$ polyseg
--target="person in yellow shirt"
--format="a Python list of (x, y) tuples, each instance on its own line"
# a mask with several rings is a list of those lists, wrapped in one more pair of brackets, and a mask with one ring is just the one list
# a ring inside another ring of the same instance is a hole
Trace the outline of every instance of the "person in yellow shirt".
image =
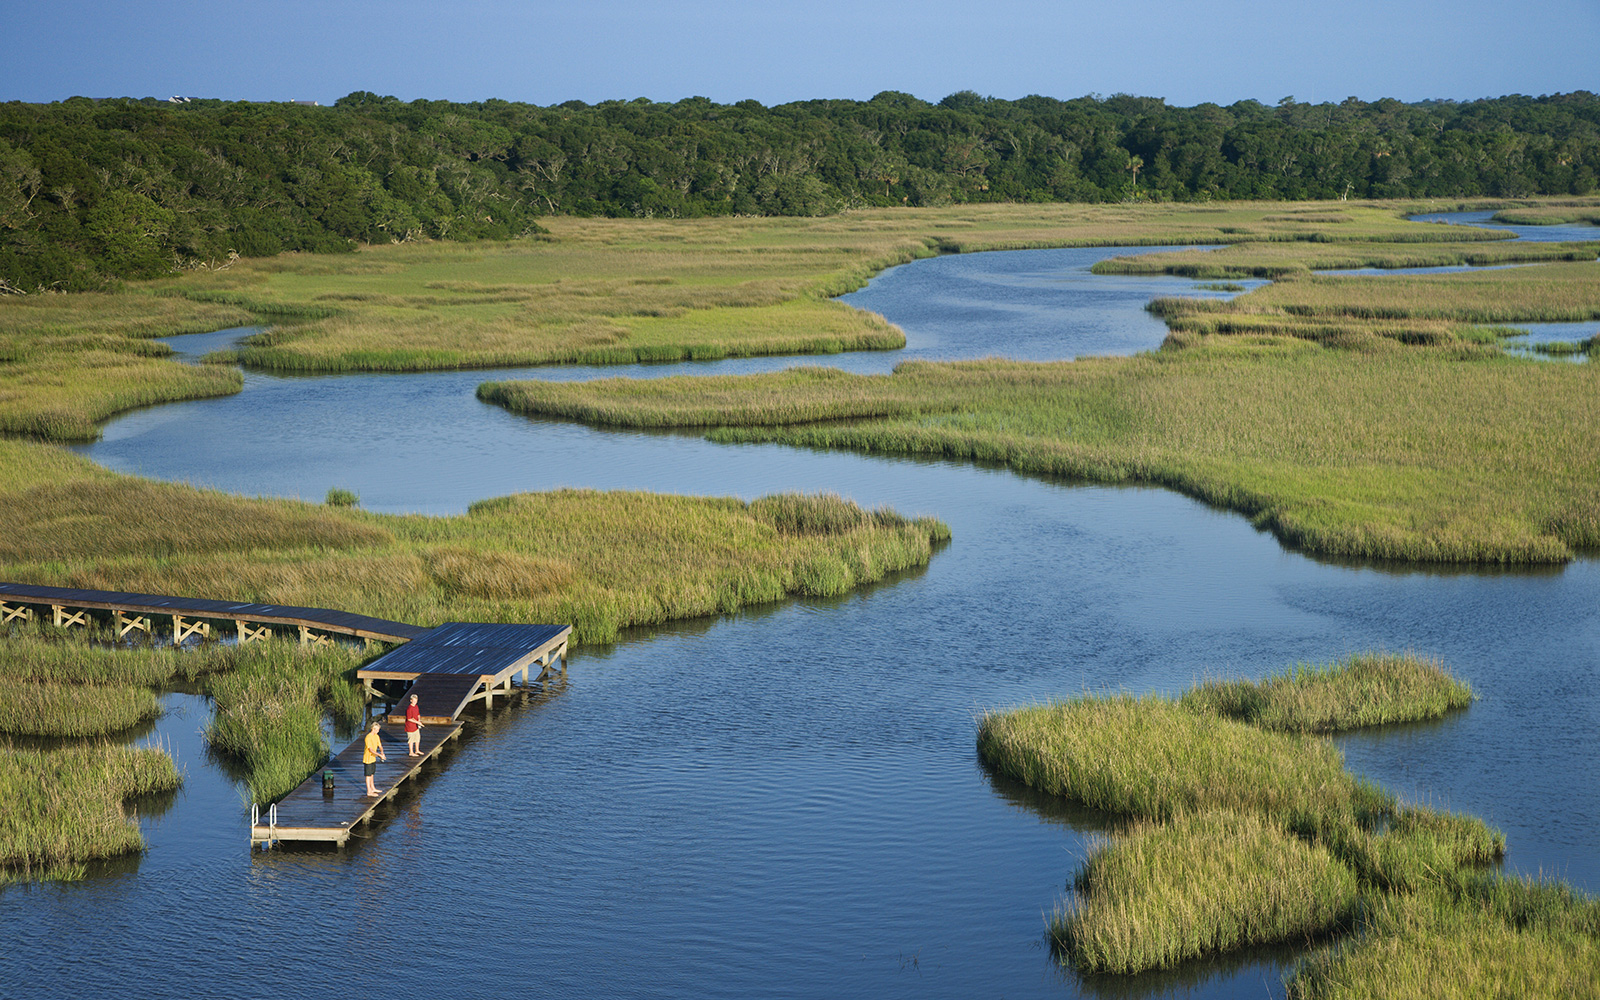
[(375, 786), (376, 761), (381, 760), (386, 761), (386, 755), (382, 746), (380, 734), (380, 722), (374, 720), (364, 742), (363, 757), (364, 771), (366, 780), (367, 794), (372, 797), (377, 797), (379, 793)]

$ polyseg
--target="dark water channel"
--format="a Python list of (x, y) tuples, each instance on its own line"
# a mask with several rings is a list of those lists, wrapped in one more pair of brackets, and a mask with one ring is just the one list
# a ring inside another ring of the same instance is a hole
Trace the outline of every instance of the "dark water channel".
[[(975, 718), (983, 709), (1087, 691), (1177, 692), (1206, 675), (1256, 675), (1375, 647), (1435, 654), (1474, 685), (1482, 701), (1441, 722), (1342, 739), (1350, 766), (1410, 799), (1481, 815), (1507, 831), (1509, 870), (1551, 874), (1600, 891), (1600, 574), (1594, 561), (1533, 573), (1448, 572), (1321, 563), (1287, 551), (1239, 517), (1160, 490), (1080, 486), (971, 465), (708, 443), (692, 435), (609, 432), (512, 416), (472, 398), (485, 372), (285, 379), (250, 373), (240, 396), (150, 409), (116, 420), (87, 454), (112, 468), (254, 494), (320, 496), (334, 484), (357, 491), (368, 509), (450, 513), (481, 497), (566, 485), (753, 496), (780, 490), (826, 490), (947, 520), (955, 538), (923, 569), (834, 601), (798, 600), (637, 634), (610, 648), (576, 651), (567, 681), (478, 720), (438, 768), (342, 854), (248, 851), (246, 803), (199, 742), (204, 700), (173, 694), (157, 732), (188, 772), (188, 785), (161, 814), (145, 818), (150, 852), (82, 883), (0, 891), (0, 996), (359, 996), (442, 989), (456, 996), (669, 997), (1278, 996), (1289, 953), (1191, 967), (1171, 977), (1086, 982), (1053, 966), (1042, 928), (1101, 821), (988, 776), (974, 755)], [(888, 272), (849, 299), (906, 327), (907, 351), (820, 359), (859, 371), (882, 371), (905, 357), (1061, 357), (1154, 347), (1164, 332), (1142, 304), (1191, 282), (1090, 278), (1085, 267), (1111, 250), (937, 257)], [(818, 359), (628, 368), (622, 374), (760, 370)], [(550, 369), (517, 374), (568, 379), (617, 374), (616, 370)]]

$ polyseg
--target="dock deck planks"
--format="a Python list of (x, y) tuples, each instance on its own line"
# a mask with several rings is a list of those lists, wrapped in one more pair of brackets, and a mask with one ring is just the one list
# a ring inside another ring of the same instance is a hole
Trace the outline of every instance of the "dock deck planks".
[[(276, 804), (276, 825), (268, 825), (268, 812), (251, 829), (252, 844), (275, 841), (345, 843), (355, 827), (369, 818), (378, 805), (395, 795), (402, 783), (418, 774), (423, 764), (437, 756), (464, 728), (459, 722), (423, 727), (420, 757), (408, 757), (404, 732), (392, 730), (382, 733), (384, 750), (389, 760), (377, 762), (375, 782), (381, 794), (376, 798), (366, 796), (362, 762), (363, 740), (359, 739)], [(322, 772), (326, 769), (335, 773), (335, 787), (330, 796), (323, 791)]]

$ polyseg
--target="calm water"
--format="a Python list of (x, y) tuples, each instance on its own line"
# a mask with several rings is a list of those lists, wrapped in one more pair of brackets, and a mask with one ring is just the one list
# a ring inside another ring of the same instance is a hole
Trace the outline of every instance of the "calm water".
[[(689, 435), (608, 432), (510, 416), (471, 397), (481, 373), (281, 379), (251, 374), (240, 396), (157, 408), (116, 420), (87, 454), (110, 467), (252, 493), (319, 497), (333, 484), (356, 490), (368, 509), (452, 512), (483, 496), (568, 485), (750, 496), (786, 489), (827, 490), (947, 520), (955, 538), (925, 569), (833, 601), (794, 601), (635, 635), (611, 648), (574, 652), (568, 681), (478, 722), (439, 768), (343, 853), (250, 853), (245, 843), (248, 808), (195, 734), (208, 713), (203, 700), (174, 694), (157, 730), (189, 772), (187, 786), (162, 813), (144, 818), (152, 850), (83, 884), (11, 888), (0, 895), (0, 996), (94, 995), (343, 996), (441, 987), (461, 996), (664, 997), (1278, 996), (1287, 955), (1258, 954), (1161, 978), (1085, 982), (1052, 966), (1042, 927), (1101, 821), (987, 776), (974, 755), (975, 716), (984, 709), (1091, 690), (1178, 691), (1206, 675), (1256, 675), (1376, 647), (1439, 655), (1483, 696), (1471, 709), (1440, 722), (1341, 740), (1351, 766), (1410, 799), (1481, 815), (1507, 831), (1510, 869), (1554, 874), (1599, 891), (1600, 574), (1593, 560), (1538, 574), (1454, 573), (1324, 564), (1286, 551), (1243, 519), (1160, 490), (1076, 486), (968, 464), (876, 458), (762, 446), (716, 446)], [(1153, 347), (1165, 332), (1141, 310), (1146, 299), (1189, 283), (1088, 278), (1087, 264), (1111, 251), (1034, 251), (931, 259), (888, 272), (849, 299), (906, 327), (908, 351), (824, 359), (881, 372), (907, 355), (1060, 357)], [(627, 373), (758, 370), (795, 360), (627, 369)], [(615, 374), (615, 370), (561, 369), (516, 374), (561, 378)]]
[(1519, 239), (1541, 242), (1590, 241), (1600, 239), (1600, 227), (1586, 223), (1576, 223), (1546, 226), (1515, 225), (1491, 221), (1495, 210), (1466, 212), (1428, 213), (1410, 216), (1412, 221), (1474, 226), (1493, 229), (1502, 229), (1516, 234)]

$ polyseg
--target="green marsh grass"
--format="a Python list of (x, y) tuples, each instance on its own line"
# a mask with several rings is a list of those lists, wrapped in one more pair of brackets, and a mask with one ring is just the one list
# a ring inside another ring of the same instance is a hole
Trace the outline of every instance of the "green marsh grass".
[(75, 684), (0, 681), (0, 734), (12, 736), (57, 737), (105, 736), (128, 729), (157, 717), (162, 711), (155, 693), (147, 688), (117, 685), (88, 687)]
[(1600, 544), (1600, 434), (1593, 401), (1600, 397), (1600, 370), (1591, 365), (1552, 365), (1502, 356), (1492, 343), (1409, 347), (1371, 336), (1372, 350), (1330, 351), (1296, 338), (1200, 338), (1189, 348), (1132, 357), (1045, 363), (991, 361), (901, 364), (890, 376), (861, 376), (820, 369), (745, 376), (560, 383), (501, 383), (483, 394), (520, 412), (626, 426), (710, 426), (712, 441), (774, 441), (793, 445), (997, 462), (1019, 471), (1104, 482), (1155, 484), (1239, 511), (1292, 547), (1328, 556), (1431, 562), (1557, 563)]
[[(1034, 789), (1135, 822), (1087, 859), (1076, 877), (1076, 895), (1051, 919), (1051, 932), (1062, 959), (1083, 972), (1132, 972), (1160, 968), (1221, 950), (1310, 937), (1348, 927), (1361, 899), (1482, 884), (1479, 870), (1504, 856), (1505, 836), (1477, 818), (1406, 804), (1346, 771), (1339, 751), (1323, 737), (1271, 729), (1226, 717), (1213, 701), (1110, 694), (984, 714), (976, 739), (980, 756), (992, 769)], [(1412, 700), (1409, 692), (1385, 688), (1377, 696), (1400, 703)], [(1325, 716), (1320, 710), (1304, 718), (1290, 714), (1295, 731)], [(1359, 691), (1348, 670), (1340, 672), (1342, 686)], [(1377, 713), (1391, 719), (1403, 715), (1398, 704)]]
[(1374, 825), (1341, 818), (1334, 825), (1296, 827), (1296, 832), (1320, 841), (1354, 871), (1364, 885), (1386, 892), (1407, 892), (1441, 884), (1466, 872), (1500, 861), (1506, 846), (1504, 834), (1475, 817), (1410, 805), (1398, 807)]
[(205, 688), (214, 701), (214, 716), (203, 731), (210, 748), (243, 764), (245, 783), (255, 802), (270, 803), (292, 790), (327, 760), (330, 748), (323, 732), (323, 721), (330, 711), (348, 727), (360, 720), (362, 702), (353, 671), (371, 656), (345, 646), (306, 648), (286, 640), (246, 644), (233, 655), (233, 670), (211, 676)]
[[(1349, 1000), (1378, 996), (1391, 1000), (1498, 997), (1600, 997), (1600, 927), (1595, 900), (1579, 899), (1566, 888), (1495, 879), (1500, 886), (1483, 893), (1454, 895), (1440, 890), (1384, 897), (1356, 935), (1302, 962), (1287, 987), (1291, 1000)], [(1518, 920), (1489, 901), (1510, 896), (1526, 901), (1541, 895), (1531, 908), (1540, 912), (1536, 919)]]
[[(572, 622), (575, 643), (609, 642), (625, 627), (723, 613), (793, 595), (832, 596), (926, 562), (949, 530), (935, 520), (864, 511), (836, 497), (745, 500), (566, 490), (485, 500), (455, 517), (395, 516), (293, 501), (252, 499), (112, 474), (43, 445), (0, 439), (0, 578), (23, 582), (333, 608), (426, 625), (452, 620)], [(828, 524), (833, 531), (794, 533), (790, 524)]]
[[(1404, 244), (1420, 253), (1508, 253), (1478, 246), (1507, 235), (1498, 231), (1407, 222), (1401, 205), (1341, 202), (1307, 213), (1275, 202), (1222, 205), (980, 205), (935, 209), (854, 211), (822, 219), (774, 218), (671, 220), (552, 219), (552, 234), (535, 239), (467, 244), (409, 243), (335, 256), (289, 254), (127, 286), (121, 292), (7, 297), (0, 301), (0, 357), (11, 358), (16, 395), (0, 398), (0, 430), (68, 441), (94, 437), (96, 421), (134, 405), (238, 391), (238, 381), (225, 362), (298, 371), (411, 370), (553, 363), (615, 363), (902, 347), (903, 334), (880, 318), (830, 301), (892, 265), (936, 253), (1041, 247), (1223, 243), (1315, 247), (1358, 242), (1381, 254), (1383, 244)], [(211, 359), (225, 364), (178, 366), (147, 338), (253, 323), (271, 324), (239, 350)]]
[(1075, 896), (1050, 919), (1050, 935), (1060, 957), (1084, 973), (1126, 973), (1168, 968), (1185, 961), (1247, 945), (1306, 940), (1350, 924), (1358, 910), (1359, 888), (1353, 873), (1321, 847), (1306, 842), (1255, 815), (1211, 812), (1180, 817), (1167, 824), (1142, 823), (1104, 843), (1085, 861), (1075, 877)]
[(1518, 263), (1565, 261), (1594, 261), (1600, 254), (1600, 248), (1589, 242), (1543, 243), (1508, 241), (1492, 243), (1405, 243), (1382, 242), (1344, 243), (1312, 242), (1237, 243), (1212, 250), (1169, 251), (1114, 258), (1096, 263), (1090, 270), (1098, 274), (1158, 275), (1165, 274), (1196, 278), (1280, 278), (1308, 276), (1313, 271), (1371, 268), (1391, 269), (1454, 266), (1480, 267)]
[(139, 796), (174, 791), (183, 781), (164, 750), (93, 744), (47, 751), (0, 747), (0, 830), (0, 880), (83, 877), (86, 863), (142, 850), (143, 840), (136, 825), (130, 820), (125, 803)]
[(67, 441), (92, 440), (98, 436), (98, 423), (117, 413), (153, 403), (231, 394), (243, 385), (238, 371), (181, 365), (166, 359), (171, 350), (149, 338), (207, 331), (250, 322), (250, 315), (239, 310), (138, 293), (84, 293), (0, 297), (0, 433)]
[(1600, 269), (1592, 261), (1544, 264), (1430, 275), (1332, 276), (1319, 275), (1262, 286), (1232, 302), (1243, 311), (1276, 309), (1297, 316), (1335, 315), (1363, 319), (1433, 319), (1476, 324), (1535, 322), (1577, 322), (1600, 318)]
[(1467, 707), (1474, 698), (1470, 686), (1450, 676), (1439, 662), (1410, 655), (1358, 654), (1337, 663), (1320, 666), (1303, 663), (1258, 682), (1207, 680), (1182, 696), (1181, 705), (1191, 711), (1214, 713), (1267, 729), (1292, 732), (1331, 733), (1362, 727), (1438, 718), (1451, 711)]
[(1165, 697), (1116, 695), (1078, 698), (982, 716), (978, 732), (979, 755), (998, 771), (1027, 785), (1112, 814), (1157, 821), (1214, 810), (1259, 814), (1285, 825), (1313, 826), (1359, 815), (1392, 811), (1393, 798), (1347, 773), (1338, 749), (1316, 737), (1270, 732), (1220, 716), (1190, 712)]
[[(31, 682), (117, 687), (126, 686), (160, 689), (202, 683), (207, 675), (232, 670), (241, 647), (216, 643), (205, 643), (180, 649), (167, 645), (156, 645), (135, 631), (130, 642), (116, 643), (111, 628), (97, 624), (87, 629), (80, 626), (58, 627), (41, 620), (25, 624), (13, 623), (0, 632), (0, 683)], [(156, 619), (158, 629), (166, 623)]]
[(1542, 226), (1581, 223), (1600, 225), (1600, 211), (1592, 205), (1563, 205), (1553, 203), (1532, 207), (1508, 208), (1501, 209), (1492, 217), (1492, 221), (1516, 225)]

